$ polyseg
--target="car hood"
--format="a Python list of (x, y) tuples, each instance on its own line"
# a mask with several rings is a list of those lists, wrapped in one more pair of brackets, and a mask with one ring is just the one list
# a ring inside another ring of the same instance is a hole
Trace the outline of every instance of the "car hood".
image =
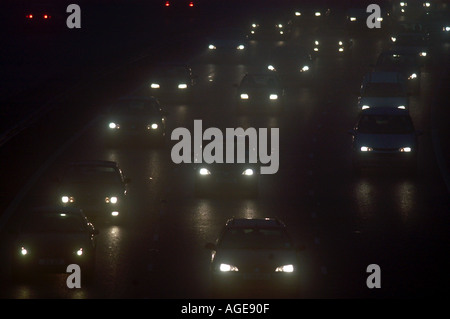
[(363, 134), (359, 133), (355, 138), (355, 142), (357, 147), (366, 146), (374, 148), (385, 149), (395, 149), (408, 146), (409, 147), (416, 147), (416, 139), (415, 134)]
[(94, 182), (90, 181), (83, 183), (69, 183), (65, 184), (60, 187), (60, 193), (64, 193), (70, 196), (82, 195), (103, 196), (107, 196), (120, 195), (124, 193), (124, 188), (120, 185), (115, 185), (104, 183)]
[(237, 267), (241, 270), (252, 270), (256, 269), (274, 271), (276, 267), (288, 264), (297, 264), (297, 254), (295, 250), (281, 249), (232, 249), (220, 250), (219, 248), (214, 258), (214, 263), (218, 265), (221, 263), (229, 264)]
[(65, 248), (76, 249), (89, 247), (90, 243), (90, 238), (88, 234), (83, 232), (48, 232), (42, 233), (36, 232), (38, 233), (23, 233), (18, 236), (16, 243), (28, 249), (51, 250), (63, 249)]
[(395, 108), (401, 105), (405, 106), (406, 108), (408, 105), (408, 99), (405, 95), (404, 97), (361, 97), (359, 100), (359, 104), (360, 106), (367, 105), (371, 107), (395, 107)]

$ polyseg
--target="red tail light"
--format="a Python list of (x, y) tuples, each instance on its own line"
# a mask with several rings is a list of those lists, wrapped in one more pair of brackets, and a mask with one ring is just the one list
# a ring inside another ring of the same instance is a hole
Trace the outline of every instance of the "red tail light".
[(43, 18), (46, 19), (50, 18), (51, 17), (46, 14), (45, 15), (44, 13)]
[(31, 19), (33, 18), (33, 15), (32, 14), (28, 14), (27, 16), (26, 14), (26, 18)]
[(166, 7), (169, 7), (170, 6), (170, 2), (168, 1), (166, 1), (165, 4)]
[(190, 7), (193, 7), (194, 5), (193, 1), (192, 3), (191, 1), (189, 4)]

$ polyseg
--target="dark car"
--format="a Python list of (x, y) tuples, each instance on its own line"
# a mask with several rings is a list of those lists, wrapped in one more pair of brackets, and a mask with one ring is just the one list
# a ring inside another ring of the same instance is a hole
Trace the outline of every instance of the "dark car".
[(169, 62), (167, 63), (161, 63), (153, 66), (150, 71), (147, 81), (150, 95), (159, 98), (163, 103), (168, 102), (190, 102), (197, 77), (194, 75), (191, 67), (182, 63), (173, 63)]
[(54, 33), (62, 32), (67, 29), (66, 20), (68, 15), (65, 11), (66, 7), (52, 3), (42, 2), (34, 2), (32, 3), (22, 4), (17, 7), (21, 8), (16, 10), (17, 19), (19, 19), (17, 25), (22, 28), (22, 30), (33, 33), (49, 32)]
[(408, 90), (410, 92), (417, 92), (420, 88), (422, 67), (424, 62), (420, 60), (423, 58), (418, 55), (416, 50), (404, 49), (398, 49), (394, 50), (386, 50), (380, 53), (374, 66), (374, 71), (382, 71), (397, 72), (403, 75), (407, 82)]
[(312, 70), (312, 64), (313, 64), (311, 51), (304, 46), (288, 44), (290, 45), (276, 46), (270, 53), (267, 64), (267, 69), (276, 73), (285, 86), (293, 80), (305, 80), (310, 78)]
[(313, 57), (322, 56), (335, 56), (346, 55), (351, 53), (353, 48), (353, 39), (344, 28), (322, 28), (316, 33), (312, 35), (311, 42)]
[(238, 58), (243, 56), (248, 49), (248, 40), (245, 35), (245, 34), (240, 28), (224, 27), (216, 30), (211, 34), (207, 38), (207, 42), (208, 58), (216, 58), (218, 62), (225, 58)]
[(376, 168), (378, 167), (391, 168), (397, 171), (406, 169), (410, 172), (415, 173), (417, 168), (418, 148), (418, 142), (417, 137), (420, 132), (416, 131), (408, 110), (389, 107), (371, 108), (361, 111), (356, 124), (353, 129), (349, 132), (352, 136), (352, 154), (354, 171), (358, 173), (365, 168)]
[(267, 71), (268, 72), (254, 73), (246, 73), (237, 87), (237, 105), (238, 113), (270, 113), (275, 114), (281, 112), (284, 107), (285, 90), (279, 77), (275, 72)]
[(166, 118), (167, 112), (157, 99), (153, 97), (129, 96), (125, 96), (115, 101), (108, 109), (104, 123), (105, 137), (108, 145), (132, 145), (137, 143), (147, 145), (163, 145), (165, 141), (166, 131)]
[(59, 207), (59, 206), (35, 207), (24, 214), (17, 231), (13, 249), (12, 264), (13, 276), (17, 279), (27, 278), (37, 273), (66, 273), (67, 265), (74, 264), (80, 266), (82, 280), (91, 279), (95, 271), (96, 249), (96, 236), (99, 232), (80, 209)]
[(253, 295), (263, 291), (267, 294), (277, 294), (280, 290), (288, 293), (296, 291), (301, 285), (301, 273), (302, 275), (300, 252), (304, 247), (295, 244), (289, 233), (285, 224), (276, 218), (232, 218), (226, 222), (215, 243), (208, 243), (204, 246), (211, 251), (210, 269), (213, 291), (218, 292), (238, 292), (247, 291)]
[(127, 217), (127, 185), (131, 180), (124, 175), (122, 170), (117, 163), (113, 161), (95, 160), (82, 160), (71, 162), (67, 164), (60, 179), (59, 188), (59, 202), (66, 207), (72, 207), (81, 208), (91, 220), (111, 220), (115, 221), (122, 220)]
[(292, 21), (283, 15), (277, 14), (272, 12), (271, 14), (266, 13), (258, 15), (252, 18), (250, 24), (247, 36), (248, 40), (258, 40), (269, 41), (276, 40), (281, 41), (289, 39), (291, 37), (293, 28)]

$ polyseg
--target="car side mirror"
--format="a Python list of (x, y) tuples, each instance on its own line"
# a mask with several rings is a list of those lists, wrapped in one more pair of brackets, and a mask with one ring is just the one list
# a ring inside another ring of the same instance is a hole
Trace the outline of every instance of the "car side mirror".
[(216, 250), (216, 248), (215, 244), (208, 242), (210, 243), (207, 243), (205, 244), (205, 248), (209, 250)]

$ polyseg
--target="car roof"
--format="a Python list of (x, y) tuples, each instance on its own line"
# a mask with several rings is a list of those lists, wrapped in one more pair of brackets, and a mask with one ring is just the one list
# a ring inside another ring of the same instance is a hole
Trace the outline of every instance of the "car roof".
[(374, 83), (375, 82), (383, 82), (381, 83), (390, 82), (398, 82), (402, 81), (403, 77), (401, 73), (392, 71), (373, 71), (366, 74), (365, 79), (368, 82)]
[(361, 115), (405, 115), (409, 116), (409, 111), (405, 109), (400, 109), (392, 107), (377, 107), (373, 108), (365, 109), (361, 111)]
[(72, 161), (67, 164), (70, 166), (95, 166), (110, 167), (114, 167), (114, 168), (118, 167), (118, 163), (114, 161), (102, 160), (81, 160), (77, 161)]
[(226, 226), (227, 228), (246, 227), (250, 227), (271, 228), (284, 228), (285, 224), (278, 219), (276, 218), (232, 218), (227, 221)]

